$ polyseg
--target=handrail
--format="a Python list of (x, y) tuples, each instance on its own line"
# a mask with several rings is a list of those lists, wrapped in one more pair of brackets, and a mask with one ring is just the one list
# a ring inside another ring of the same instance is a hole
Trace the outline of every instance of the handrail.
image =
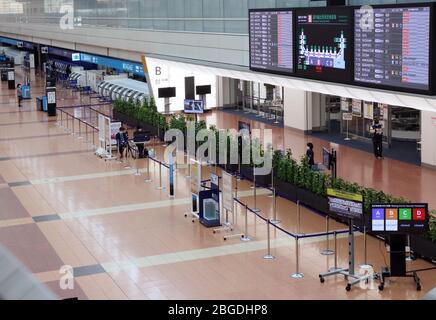
[[(80, 105), (74, 105), (58, 107), (56, 108), (61, 109), (65, 109), (80, 108), (85, 107), (90, 108), (94, 106), (108, 105), (112, 103), (110, 102), (103, 102), (101, 103), (96, 104)], [(98, 112), (97, 110), (94, 111)]]

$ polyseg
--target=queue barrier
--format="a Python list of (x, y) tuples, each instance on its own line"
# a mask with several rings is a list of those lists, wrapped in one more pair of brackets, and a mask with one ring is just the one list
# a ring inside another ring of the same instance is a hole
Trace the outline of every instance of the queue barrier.
[(90, 143), (95, 150), (97, 148), (96, 143), (96, 133), (98, 136), (99, 129), (91, 124), (73, 115), (66, 111), (61, 108), (57, 108), (57, 125), (73, 135), (78, 137), (78, 139), (84, 139), (86, 143)]
[[(248, 223), (248, 212), (252, 213), (256, 219), (258, 218), (266, 224), (267, 230), (267, 253), (262, 257), (266, 260), (273, 260), (277, 259), (271, 254), (271, 226), (289, 237), (295, 239), (295, 272), (290, 275), (291, 278), (296, 279), (300, 279), (304, 278), (304, 274), (300, 271), (300, 246), (301, 240), (311, 238), (316, 238), (333, 236), (334, 240), (334, 266), (331, 270), (338, 270), (338, 259), (337, 240), (339, 235), (343, 234), (347, 234), (351, 231), (348, 229), (311, 233), (301, 233), (300, 227), (301, 221), (301, 208), (299, 201), (297, 201), (297, 208), (298, 224), (297, 233), (294, 233), (287, 230), (280, 226), (272, 220), (261, 215), (259, 211), (255, 208), (251, 208), (237, 197), (233, 197), (233, 201), (241, 206), (245, 210), (244, 228), (244, 232), (240, 234), (240, 240), (244, 242), (251, 241), (253, 238), (249, 236)], [(159, 185), (156, 189), (162, 188), (162, 167), (169, 169), (169, 165), (153, 157), (149, 157), (154, 163), (159, 165)], [(209, 179), (200, 181), (203, 189), (211, 189), (206, 184), (211, 181)], [(366, 234), (365, 229), (357, 226), (353, 226), (353, 231), (362, 231)], [(269, 190), (275, 193), (274, 188), (264, 187), (264, 189)], [(233, 237), (232, 235), (228, 235), (223, 238), (225, 239)], [(366, 262), (366, 252), (365, 253), (365, 264)], [(218, 191), (222, 194), (222, 189)], [(257, 188), (257, 184), (253, 186)], [(366, 246), (364, 243), (365, 249), (366, 250)]]

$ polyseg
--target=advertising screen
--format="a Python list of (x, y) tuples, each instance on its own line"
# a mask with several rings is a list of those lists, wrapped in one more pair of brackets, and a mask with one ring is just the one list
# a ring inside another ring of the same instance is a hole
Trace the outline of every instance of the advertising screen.
[(192, 100), (186, 99), (184, 102), (184, 112), (186, 113), (197, 114), (195, 113), (200, 114), (204, 113), (204, 101), (200, 100)]
[(296, 11), (297, 21), (296, 33), (297, 49), (298, 53), (296, 74), (301, 77), (338, 82), (350, 82), (352, 77), (352, 65), (351, 61), (352, 54), (350, 45), (352, 45), (352, 14), (349, 8), (341, 7), (333, 7), (329, 8), (310, 8), (300, 9)]
[(293, 12), (288, 9), (270, 10), (264, 9), (262, 10), (250, 10), (249, 14), (250, 42), (250, 69), (260, 71), (285, 74), (291, 74), (293, 71), (293, 40)]
[(355, 59), (354, 81), (377, 87), (390, 87), (394, 89), (409, 91), (428, 91), (430, 87), (430, 46), (431, 24), (431, 7), (427, 6), (393, 7), (373, 7), (373, 21), (368, 24), (366, 12), (360, 9), (354, 9), (355, 25), (354, 45)]
[(429, 225), (429, 213), (427, 204), (377, 204), (372, 205), (371, 220), (371, 231), (378, 233), (400, 233), (404, 234), (417, 233), (424, 233), (428, 231)]
[(176, 88), (174, 87), (168, 87), (164, 88), (158, 88), (158, 97), (161, 98), (171, 98), (176, 96)]
[(361, 194), (357, 194), (345, 192), (338, 190), (332, 189), (328, 189), (327, 193), (329, 201), (329, 206), (330, 212), (339, 216), (351, 219), (361, 219), (363, 215), (363, 198)]

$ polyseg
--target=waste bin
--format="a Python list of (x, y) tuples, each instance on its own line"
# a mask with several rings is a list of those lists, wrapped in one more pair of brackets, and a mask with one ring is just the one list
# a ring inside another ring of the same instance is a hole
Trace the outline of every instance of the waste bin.
[(42, 111), (47, 112), (48, 108), (47, 103), (47, 98), (48, 97), (44, 96), (42, 98)]
[(36, 101), (37, 111), (43, 111), (43, 105), (42, 98), (38, 97), (36, 97)]
[(1, 81), (7, 81), (8, 79), (7, 74), (7, 70), (3, 69), (1, 71)]

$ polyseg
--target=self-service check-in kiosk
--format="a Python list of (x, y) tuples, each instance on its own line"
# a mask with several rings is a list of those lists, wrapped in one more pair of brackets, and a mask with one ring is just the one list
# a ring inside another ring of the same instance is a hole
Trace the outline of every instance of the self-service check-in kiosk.
[(56, 87), (47, 87), (46, 90), (47, 108), (48, 116), (53, 117), (51, 116), (56, 116)]
[(8, 69), (7, 73), (8, 85), (8, 89), (10, 90), (14, 90), (15, 88), (15, 73), (14, 69)]

